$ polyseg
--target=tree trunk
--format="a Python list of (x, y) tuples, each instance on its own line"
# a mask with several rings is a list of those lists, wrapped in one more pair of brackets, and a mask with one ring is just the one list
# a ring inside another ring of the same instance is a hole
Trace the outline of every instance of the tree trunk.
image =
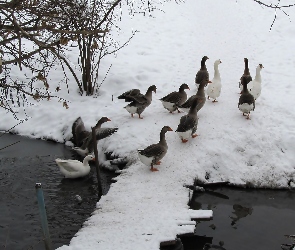
[(82, 79), (83, 89), (86, 93), (88, 95), (92, 95), (93, 93), (93, 85), (91, 75), (92, 70), (91, 51), (91, 46), (93, 38), (92, 34), (87, 36), (82, 36), (80, 43), (81, 45), (80, 53), (81, 63)]

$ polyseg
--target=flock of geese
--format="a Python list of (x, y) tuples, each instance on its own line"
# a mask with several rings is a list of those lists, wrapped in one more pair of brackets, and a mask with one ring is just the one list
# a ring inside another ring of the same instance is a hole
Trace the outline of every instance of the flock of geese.
[[(201, 68), (197, 73), (195, 79), (195, 83), (198, 88), (197, 93), (188, 98), (185, 90), (190, 88), (185, 83), (180, 86), (178, 91), (172, 92), (160, 99), (164, 108), (171, 113), (175, 111), (179, 112), (183, 111), (187, 113), (181, 117), (176, 131), (182, 142), (185, 143), (191, 138), (195, 138), (198, 124), (198, 118), (197, 113), (204, 105), (206, 101), (206, 93), (208, 101), (211, 97), (215, 103), (221, 92), (221, 79), (218, 66), (222, 63), (220, 59), (214, 62), (214, 76), (212, 80), (209, 80), (209, 74), (206, 66), (207, 56), (204, 56), (201, 61)], [(82, 177), (90, 173), (89, 161), (94, 160), (93, 151), (93, 143), (92, 132), (86, 130), (82, 120), (79, 116), (75, 121), (72, 126), (74, 149), (77, 153), (84, 157), (83, 163), (77, 160), (68, 160), (56, 159), (57, 164), (66, 178), (75, 178)], [(250, 119), (250, 112), (255, 110), (255, 102), (261, 93), (261, 72), (263, 65), (259, 64), (256, 69), (256, 74), (254, 80), (251, 77), (248, 65), (248, 59), (244, 57), (245, 70), (239, 81), (240, 94), (238, 108), (247, 119)], [(168, 146), (165, 137), (166, 132), (173, 131), (169, 126), (164, 126), (160, 133), (160, 141), (145, 148), (138, 151), (139, 158), (143, 164), (149, 166), (151, 171), (159, 171), (154, 165), (160, 165), (162, 158), (167, 154)], [(140, 119), (143, 119), (142, 114), (152, 101), (152, 92), (156, 92), (156, 86), (152, 85), (147, 90), (145, 94), (142, 94), (139, 89), (133, 89), (125, 92), (117, 98), (122, 99), (129, 103), (125, 108), (133, 117), (136, 113)], [(119, 128), (101, 128), (102, 124), (111, 120), (106, 117), (102, 117), (97, 123), (94, 128), (95, 130), (96, 140), (100, 140), (109, 136), (116, 132)], [(204, 88), (208, 85), (206, 92)]]

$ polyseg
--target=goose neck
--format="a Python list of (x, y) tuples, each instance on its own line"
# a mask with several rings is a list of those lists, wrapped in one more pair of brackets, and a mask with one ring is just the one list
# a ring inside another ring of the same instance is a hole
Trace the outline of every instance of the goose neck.
[(145, 95), (148, 99), (152, 100), (152, 90), (147, 90), (146, 94)]
[(204, 97), (205, 95), (204, 86), (205, 88), (205, 86), (202, 82), (199, 86), (198, 90), (196, 95), (199, 96), (200, 96)]
[(83, 165), (86, 166), (90, 165), (88, 163), (90, 159), (90, 157), (86, 156), (83, 161)]
[(261, 82), (261, 78), (260, 69), (256, 69), (255, 81)]
[(166, 139), (165, 136), (166, 131), (161, 131), (160, 134), (160, 139), (159, 143), (163, 145), (167, 145)]
[(250, 74), (248, 64), (248, 60), (245, 60), (245, 68), (244, 73), (245, 75), (249, 75)]
[(214, 78), (215, 78), (219, 79), (220, 77), (220, 73), (218, 67), (218, 65), (215, 65), (214, 68)]
[(247, 84), (247, 82), (243, 83), (243, 93), (248, 93)]

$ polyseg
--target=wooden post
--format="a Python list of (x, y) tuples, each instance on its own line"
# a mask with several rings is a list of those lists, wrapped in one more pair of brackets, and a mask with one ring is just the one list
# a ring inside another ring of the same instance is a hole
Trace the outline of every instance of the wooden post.
[(41, 218), (41, 221), (44, 239), (45, 247), (46, 250), (52, 250), (52, 243), (50, 237), (49, 231), (47, 218), (44, 200), (43, 192), (42, 188), (41, 183), (36, 183), (36, 186), (35, 184), (37, 198), (39, 210)]
[(98, 195), (101, 196), (102, 194), (102, 189), (101, 178), (99, 166), (98, 155), (97, 143), (96, 136), (95, 127), (93, 127), (92, 130), (92, 137), (95, 159), (95, 163), (97, 176), (98, 188)]

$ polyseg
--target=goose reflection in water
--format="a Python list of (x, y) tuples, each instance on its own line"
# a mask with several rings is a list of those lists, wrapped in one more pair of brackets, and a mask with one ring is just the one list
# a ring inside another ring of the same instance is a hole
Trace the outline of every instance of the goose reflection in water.
[(232, 222), (231, 224), (232, 226), (235, 225), (238, 220), (252, 214), (253, 210), (253, 209), (251, 206), (250, 208), (242, 206), (238, 204), (234, 204), (233, 206), (234, 212), (231, 212), (237, 217), (232, 217), (230, 216), (231, 220), (232, 218)]

